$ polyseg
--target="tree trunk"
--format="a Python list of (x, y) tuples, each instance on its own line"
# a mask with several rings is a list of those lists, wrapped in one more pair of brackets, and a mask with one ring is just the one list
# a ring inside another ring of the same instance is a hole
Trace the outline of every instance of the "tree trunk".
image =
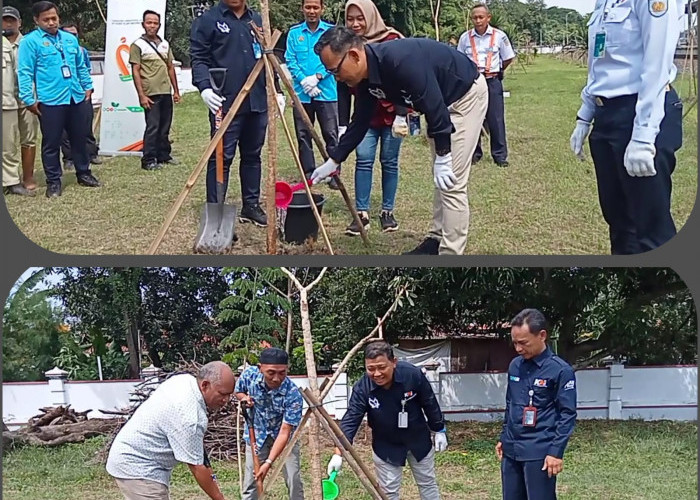
[(138, 349), (138, 330), (128, 312), (126, 306), (123, 309), (123, 316), (127, 330), (126, 335), (127, 345), (129, 352), (129, 375), (131, 379), (136, 379), (140, 378), (140, 363)]
[[(267, 130), (268, 172), (266, 187), (266, 208), (268, 220), (267, 231), (267, 253), (273, 255), (277, 253), (277, 234), (275, 192), (275, 187), (277, 175), (277, 121), (275, 118), (279, 113), (276, 98), (276, 93), (274, 85), (274, 79), (270, 71), (266, 71), (267, 96), (269, 123)], [(271, 47), (271, 28), (269, 16), (269, 9), (268, 0), (261, 0), (261, 12), (262, 18), (264, 39), (267, 47)]]
[(287, 299), (289, 303), (289, 308), (287, 316), (287, 324), (286, 347), (286, 352), (291, 356), (291, 339), (293, 331), (292, 301), (291, 302), (292, 287), (292, 283), (290, 278), (288, 276)]
[[(301, 322), (303, 335), (307, 373), (309, 380), (309, 387), (315, 397), (319, 398), (320, 394), (318, 384), (310, 322), (309, 315), (307, 290), (303, 287), (300, 291), (300, 302)], [(310, 437), (309, 442), (311, 454), (312, 498), (318, 499), (323, 498), (322, 489), (322, 474), (320, 458), (320, 424), (315, 414), (310, 421)]]

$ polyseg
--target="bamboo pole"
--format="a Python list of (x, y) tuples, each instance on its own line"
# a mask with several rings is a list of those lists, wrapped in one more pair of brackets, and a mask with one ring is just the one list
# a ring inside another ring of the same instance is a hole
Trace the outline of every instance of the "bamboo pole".
[[(268, 163), (268, 172), (266, 186), (266, 208), (268, 221), (267, 228), (267, 254), (275, 255), (277, 250), (276, 208), (275, 195), (275, 187), (277, 176), (277, 129), (274, 117), (279, 113), (274, 85), (274, 77), (270, 71), (266, 71), (266, 79), (268, 114), (267, 143)], [(268, 0), (261, 0), (261, 13), (263, 26), (264, 44), (261, 44), (261, 48), (272, 47), (271, 40), (271, 31)], [(278, 113), (272, 113), (273, 108)]]

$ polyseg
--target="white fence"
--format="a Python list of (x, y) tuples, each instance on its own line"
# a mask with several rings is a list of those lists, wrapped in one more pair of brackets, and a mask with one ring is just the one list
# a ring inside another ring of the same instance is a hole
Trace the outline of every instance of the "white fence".
[[(580, 370), (576, 374), (578, 419), (644, 419), (697, 420), (697, 366), (626, 367), (612, 364), (609, 368)], [(88, 418), (105, 417), (98, 411), (120, 409), (128, 406), (130, 393), (141, 380), (89, 382), (54, 379), (47, 382), (3, 384), (3, 420), (11, 429), (24, 424), (44, 406), (70, 404), (77, 411), (92, 410)], [(447, 419), (452, 421), (469, 420), (489, 421), (503, 419), (507, 373), (441, 373), (428, 371), (427, 374)], [(339, 419), (345, 414), (350, 393), (346, 375), (342, 374), (324, 401), (324, 406), (331, 415)], [(291, 379), (300, 387), (308, 387), (308, 378), (295, 376)]]
[[(98, 410), (120, 410), (129, 406), (131, 393), (142, 380), (98, 381), (69, 381), (58, 378), (46, 382), (14, 383), (3, 383), (2, 407), (3, 413), (3, 421), (12, 430), (26, 424), (31, 417), (39, 413), (39, 408), (53, 406), (70, 404), (75, 411), (93, 410), (88, 414), (88, 418), (108, 418), (112, 416), (102, 413)], [(348, 397), (347, 374), (341, 374), (330, 393), (324, 400), (324, 407), (331, 416), (340, 419), (346, 413)], [(301, 388), (308, 387), (308, 378), (292, 376), (292, 380)], [(326, 377), (319, 377), (319, 385), (324, 381)]]

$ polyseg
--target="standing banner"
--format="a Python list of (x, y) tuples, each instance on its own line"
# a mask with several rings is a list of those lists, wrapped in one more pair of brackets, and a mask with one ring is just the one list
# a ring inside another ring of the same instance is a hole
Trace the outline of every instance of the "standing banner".
[(129, 58), (130, 45), (143, 34), (142, 19), (144, 10), (152, 10), (161, 14), (161, 28), (158, 35), (164, 38), (166, 0), (108, 0), (107, 5), (107, 21), (104, 70), (104, 81), (100, 130), (100, 153), (104, 155), (141, 155), (145, 125), (144, 111), (140, 104), (133, 80)]

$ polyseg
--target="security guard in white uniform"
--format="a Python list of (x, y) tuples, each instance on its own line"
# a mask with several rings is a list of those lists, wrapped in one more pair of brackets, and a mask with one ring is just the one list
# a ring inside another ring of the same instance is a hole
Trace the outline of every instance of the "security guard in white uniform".
[(676, 228), (670, 213), (671, 176), (676, 164), (675, 153), (682, 145), (682, 103), (671, 84), (678, 73), (674, 63), (674, 55), (681, 30), (684, 0), (598, 0), (589, 23), (589, 67), (588, 82), (582, 93), (582, 105), (577, 116), (577, 124), (570, 141), (573, 152), (583, 160), (583, 143), (590, 132), (589, 144), (596, 172), (600, 203), (604, 218), (610, 227), (611, 254), (633, 254), (648, 251), (662, 245), (676, 234)]
[[(508, 167), (507, 155), (508, 156), (505, 125), (503, 87), (502, 81), (505, 70), (512, 63), (516, 55), (506, 34), (490, 25), (491, 15), (489, 8), (484, 4), (476, 4), (471, 11), (471, 18), (475, 28), (465, 32), (461, 35), (457, 46), (457, 50), (466, 54), (478, 67), (480, 72), (486, 77), (489, 93), (489, 100), (485, 122), (489, 129), (491, 154), (494, 161), (498, 166)], [(480, 139), (472, 160), (475, 164), (483, 157)]]

